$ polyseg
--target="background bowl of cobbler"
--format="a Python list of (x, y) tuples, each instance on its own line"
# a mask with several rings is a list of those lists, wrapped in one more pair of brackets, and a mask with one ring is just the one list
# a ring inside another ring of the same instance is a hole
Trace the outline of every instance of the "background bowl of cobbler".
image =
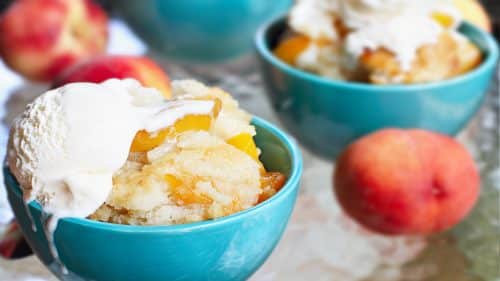
[(168, 0), (144, 0), (142, 1), (112, 1), (113, 7), (127, 22), (138, 35), (154, 49), (166, 57), (172, 59), (189, 62), (217, 62), (229, 59), (251, 51), (252, 45), (252, 39), (258, 27), (263, 23), (289, 9), (293, 0), (194, 0), (190, 1)]
[[(213, 220), (182, 225), (162, 226), (135, 226), (106, 223), (83, 219), (69, 218), (61, 219), (54, 235), (55, 243), (60, 259), (70, 272), (86, 280), (107, 281), (129, 281), (184, 280), (246, 280), (268, 257), (282, 236), (295, 202), (302, 170), (302, 161), (300, 153), (293, 141), (274, 126), (258, 118), (254, 118), (253, 123), (257, 131), (255, 141), (262, 151), (261, 160), (267, 169), (284, 173), (288, 180), (279, 192), (267, 200), (247, 210), (225, 217)], [(27, 209), (23, 201), (21, 189), (8, 168), (4, 168), (5, 181), (9, 201), (28, 243), (43, 263), (62, 279), (61, 269), (55, 263), (42, 227), (42, 215), (40, 207), (36, 202), (29, 203)], [(35, 223), (36, 229), (32, 228), (30, 216)]]
[(375, 85), (356, 82), (336, 81), (292, 67), (275, 56), (272, 51), (287, 29), (286, 17), (282, 16), (263, 26), (256, 35), (255, 42), (260, 61), (262, 76), (273, 107), (284, 126), (304, 145), (318, 155), (328, 158), (333, 158), (348, 144), (356, 138), (384, 127), (422, 128), (451, 135), (458, 133), (478, 110), (490, 84), (499, 56), (498, 46), (494, 38), (489, 34), (468, 23), (463, 23), (458, 31), (479, 47), (483, 55), (483, 61), (478, 67), (460, 76), (443, 81), (408, 85)]

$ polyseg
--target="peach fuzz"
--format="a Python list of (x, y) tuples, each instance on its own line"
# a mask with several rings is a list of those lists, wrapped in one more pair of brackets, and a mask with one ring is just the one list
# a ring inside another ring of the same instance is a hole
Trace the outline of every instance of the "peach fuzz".
[(7, 65), (12, 69), (28, 79), (38, 81), (50, 81), (67, 67), (75, 63), (80, 59), (90, 57), (104, 52), (106, 48), (108, 39), (108, 18), (105, 12), (96, 4), (90, 0), (18, 0), (13, 2), (0, 18), (0, 54)]
[(340, 203), (347, 214), (369, 229), (384, 234), (429, 234), (446, 230), (458, 223), (467, 215), (474, 205), (478, 197), (480, 181), (479, 175), (472, 158), (463, 146), (448, 136), (418, 129), (412, 130), (385, 129), (366, 136), (351, 144), (338, 159), (334, 176), (335, 192)]
[(128, 78), (133, 78), (139, 81), (144, 86), (158, 89), (167, 98), (171, 97), (170, 86), (170, 81), (168, 75), (163, 71), (161, 67), (147, 57), (118, 55), (109, 55), (107, 56), (98, 56), (84, 61), (70, 68), (57, 77), (53, 85), (54, 87), (58, 87), (68, 83), (77, 82), (90, 82), (99, 83), (111, 78), (117, 78), (121, 79)]

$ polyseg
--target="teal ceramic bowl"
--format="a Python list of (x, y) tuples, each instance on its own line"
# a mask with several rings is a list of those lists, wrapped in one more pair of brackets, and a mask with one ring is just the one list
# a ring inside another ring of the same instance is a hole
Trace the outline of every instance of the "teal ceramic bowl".
[(287, 11), (294, 0), (153, 0), (131, 1), (113, 0), (113, 7), (126, 21), (139, 36), (154, 49), (167, 58), (185, 62), (208, 63), (219, 62), (236, 57), (251, 51), (253, 37), (258, 27), (274, 17)]
[(272, 50), (287, 27), (285, 18), (281, 17), (261, 27), (256, 36), (256, 46), (261, 64), (261, 71), (272, 105), (285, 127), (303, 144), (318, 155), (328, 158), (333, 158), (347, 145), (358, 137), (385, 127), (422, 128), (450, 135), (454, 135), (462, 129), (477, 111), (487, 91), (498, 60), (499, 53), (497, 43), (492, 36), (467, 23), (460, 26), (460, 32), (481, 48), (485, 59), (479, 67), (461, 76), (443, 81), (425, 84), (380, 86), (350, 82), (336, 81), (297, 69), (283, 62), (273, 55)]
[[(284, 187), (271, 198), (252, 208), (223, 218), (191, 224), (168, 226), (130, 226), (98, 222), (85, 219), (68, 218), (60, 220), (54, 235), (56, 247), (62, 262), (69, 271), (87, 280), (102, 281), (136, 281), (181, 280), (186, 281), (215, 280), (219, 281), (232, 280), (244, 280), (257, 270), (270, 254), (282, 236), (295, 202), (302, 171), (302, 161), (300, 153), (293, 141), (278, 129), (256, 117), (253, 122), (257, 129), (256, 142), (262, 151), (261, 159), (267, 169), (281, 172), (287, 175), (288, 179)], [(60, 279), (69, 280), (53, 264), (53, 260), (44, 231), (34, 231), (22, 199), (21, 191), (13, 175), (5, 168), (4, 173), (9, 202), (28, 242), (40, 260), (52, 270)], [(41, 229), (41, 208), (36, 202), (31, 202), (28, 206), (37, 228)]]

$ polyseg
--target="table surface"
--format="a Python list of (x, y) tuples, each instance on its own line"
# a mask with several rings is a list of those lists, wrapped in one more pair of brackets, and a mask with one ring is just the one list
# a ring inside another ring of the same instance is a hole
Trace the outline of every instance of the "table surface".
[[(257, 281), (288, 280), (396, 281), (437, 280), (461, 281), (500, 280), (500, 203), (499, 136), (499, 88), (496, 82), (481, 110), (458, 137), (471, 151), (479, 164), (482, 177), (482, 191), (479, 203), (467, 220), (447, 233), (431, 237), (385, 237), (370, 232), (362, 228), (343, 214), (334, 199), (331, 180), (334, 164), (320, 159), (303, 149), (305, 167), (301, 189), (295, 210), (282, 240), (267, 262), (250, 280)], [(228, 65), (218, 66), (183, 66), (168, 63), (155, 54), (148, 53), (162, 65), (174, 79), (195, 78), (208, 84), (220, 86), (231, 93), (239, 100), (242, 107), (254, 114), (279, 124), (265, 96), (254, 58), (250, 56)], [(4, 157), (9, 125), (14, 117), (24, 109), (25, 104), (47, 89), (47, 85), (28, 84), (0, 63), (0, 116), (2, 121), (0, 128), (0, 157)], [(56, 280), (34, 256), (13, 261), (0, 259), (0, 281), (48, 281)], [(111, 26), (110, 53), (137, 54), (148, 52), (147, 48), (132, 34), (122, 22), (113, 19)], [(12, 216), (5, 198), (5, 191), (0, 187), (0, 229)]]

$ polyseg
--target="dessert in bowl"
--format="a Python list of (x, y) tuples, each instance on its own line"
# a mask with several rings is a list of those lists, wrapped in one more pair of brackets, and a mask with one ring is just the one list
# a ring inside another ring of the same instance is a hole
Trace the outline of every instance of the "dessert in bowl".
[[(340, 20), (361, 13), (369, 23), (357, 22), (362, 28), (338, 29), (340, 24), (328, 18), (321, 22), (321, 16), (309, 16), (311, 27), (305, 30), (325, 33), (323, 24), (329, 25), (325, 28), (335, 36), (344, 37), (340, 43), (334, 43), (321, 39), (313, 42), (304, 36), (300, 37), (290, 26), (299, 5), (294, 8), (289, 16), (277, 18), (261, 28), (256, 36), (256, 45), (261, 63), (261, 72), (273, 106), (284, 125), (308, 148), (320, 155), (329, 158), (334, 157), (349, 143), (358, 137), (384, 127), (423, 128), (452, 135), (458, 132), (477, 111), (488, 87), (498, 59), (498, 45), (490, 34), (466, 22), (459, 21), (453, 24), (451, 19), (460, 17), (452, 13), (439, 17), (431, 10), (413, 11), (404, 7), (412, 7), (411, 1), (394, 1), (402, 4), (400, 11), (391, 10), (391, 1), (330, 1), (299, 1), (299, 3), (322, 3), (326, 5), (353, 5), (358, 8), (371, 3), (377, 7), (349, 11)], [(418, 21), (432, 27), (433, 32), (419, 31)], [(450, 20), (450, 25), (444, 27), (439, 20), (444, 17)], [(350, 43), (357, 52), (349, 52), (346, 47)], [(347, 10), (341, 9), (334, 12), (325, 12), (329, 16)], [(321, 5), (313, 13), (325, 13)], [(356, 15), (353, 19), (364, 19)]]
[(454, 6), (452, 1), (409, 1), (405, 0), (387, 1), (345, 0), (303, 0), (297, 2), (290, 13), (288, 22), (289, 30), (275, 47), (274, 52), (276, 56), (294, 67), (336, 80), (352, 81), (376, 84), (411, 84), (445, 80), (467, 72), (476, 67), (483, 60), (480, 49), (457, 30), (462, 18), (460, 11)]
[[(173, 101), (165, 101), (159, 92), (141, 86), (134, 80), (109, 80), (101, 84), (75, 83), (47, 92), (30, 105), (12, 128), (5, 178), (10, 202), (29, 244), (46, 265), (60, 265), (78, 276), (92, 280), (177, 280), (183, 278), (194, 280), (212, 279), (225, 280), (245, 279), (261, 265), (277, 243), (285, 227), (296, 197), (301, 171), (301, 159), (296, 147), (285, 135), (268, 123), (255, 117), (250, 125), (250, 118), (226, 92), (191, 81), (177, 81), (172, 84)], [(63, 279), (64, 273), (52, 268)]]

